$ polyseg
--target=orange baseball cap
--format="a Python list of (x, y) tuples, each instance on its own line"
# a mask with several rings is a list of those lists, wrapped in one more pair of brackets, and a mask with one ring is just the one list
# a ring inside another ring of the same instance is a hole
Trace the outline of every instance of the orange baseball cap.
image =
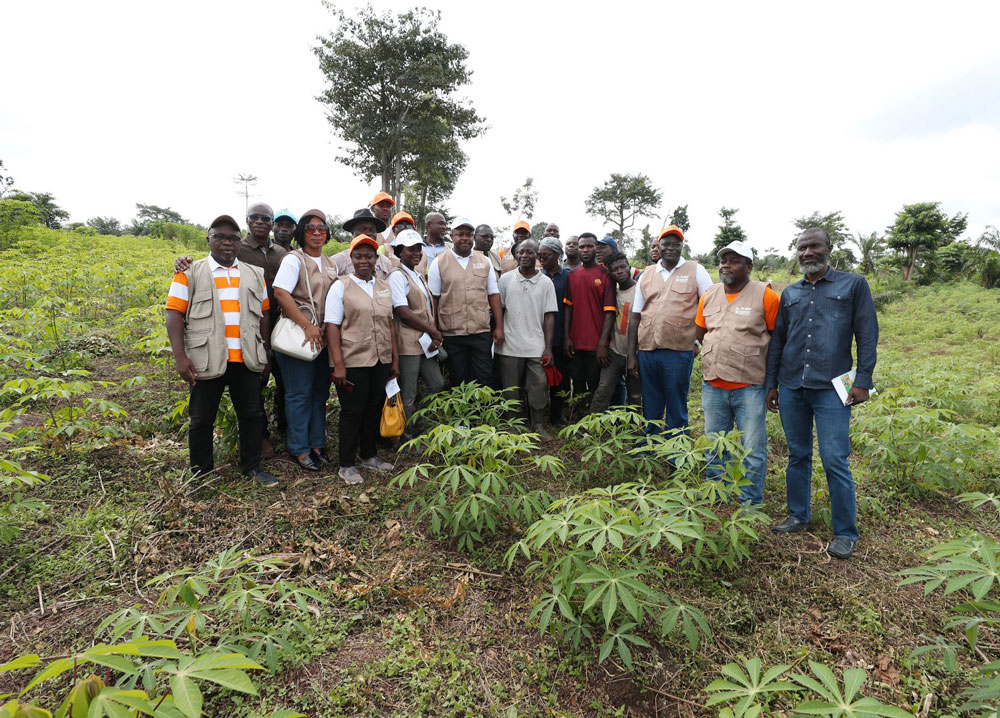
[(400, 211), (395, 214), (392, 218), (390, 222), (390, 227), (394, 227), (398, 222), (403, 221), (408, 221), (415, 226), (415, 222), (410, 214), (404, 211)]
[(379, 246), (378, 242), (370, 236), (363, 234), (355, 236), (351, 242), (349, 252), (352, 254), (356, 247), (363, 245), (369, 246), (378, 253)]
[(391, 205), (395, 206), (395, 203), (391, 196), (387, 193), (383, 191), (377, 193), (368, 206), (373, 206), (381, 202), (385, 201), (389, 201)]
[(672, 234), (678, 236), (681, 241), (684, 241), (684, 235), (682, 229), (675, 225), (670, 225), (662, 230), (659, 235), (657, 239), (661, 239), (664, 237)]
[(527, 230), (530, 235), (531, 227), (529, 223), (523, 220), (516, 222), (513, 227), (512, 232), (519, 229), (523, 229)]

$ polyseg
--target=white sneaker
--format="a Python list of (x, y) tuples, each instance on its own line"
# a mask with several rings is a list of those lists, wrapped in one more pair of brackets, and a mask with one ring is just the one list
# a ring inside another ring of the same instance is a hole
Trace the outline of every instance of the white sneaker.
[(380, 472), (387, 472), (393, 470), (395, 464), (393, 464), (381, 459), (377, 456), (372, 457), (362, 461), (362, 465)]
[(363, 477), (357, 468), (353, 466), (348, 467), (341, 467), (338, 472), (338, 476), (347, 484), (354, 485), (363, 483)]

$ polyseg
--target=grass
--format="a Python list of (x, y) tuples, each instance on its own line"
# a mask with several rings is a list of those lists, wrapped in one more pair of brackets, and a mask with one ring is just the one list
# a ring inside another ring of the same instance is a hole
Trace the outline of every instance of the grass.
[[(23, 340), (53, 361), (59, 345), (83, 347), (71, 359), (98, 379), (118, 382), (140, 373), (148, 380), (140, 387), (108, 386), (105, 394), (126, 408), (127, 438), (79, 445), (42, 445), (21, 460), (51, 480), (27, 491), (47, 504), (42, 511), (15, 517), (21, 534), (0, 552), (0, 663), (27, 652), (55, 656), (92, 644), (96, 625), (115, 609), (156, 600), (146, 581), (161, 573), (201, 563), (229, 547), (284, 557), (295, 580), (317, 589), (330, 601), (305, 620), (307, 632), (295, 640), (297, 660), (286, 660), (276, 676), (259, 678), (260, 697), (211, 694), (206, 714), (242, 716), (277, 707), (295, 708), (310, 716), (513, 716), (712, 715), (702, 690), (736, 656), (761, 657), (765, 665), (821, 660), (839, 670), (863, 666), (872, 678), (865, 691), (879, 700), (916, 711), (932, 693), (935, 716), (959, 715), (960, 692), (983, 657), (960, 650), (958, 671), (950, 673), (936, 653), (910, 659), (911, 650), (937, 636), (962, 644), (962, 637), (942, 629), (954, 600), (898, 584), (897, 571), (921, 564), (920, 550), (972, 530), (998, 538), (995, 513), (955, 503), (950, 493), (932, 487), (912, 494), (888, 480), (871, 455), (852, 456), (859, 499), (860, 551), (851, 562), (832, 560), (823, 550), (831, 533), (818, 503), (814, 531), (782, 538), (765, 531), (746, 565), (711, 575), (687, 570), (664, 588), (706, 612), (716, 636), (692, 653), (682, 639), (659, 641), (636, 651), (634, 671), (597, 658), (597, 648), (586, 644), (577, 652), (542, 637), (528, 618), (538, 587), (502, 560), (515, 535), (505, 533), (468, 555), (430, 536), (403, 511), (408, 496), (387, 490), (388, 477), (369, 477), (360, 489), (339, 484), (333, 472), (308, 477), (280, 457), (265, 465), (282, 479), (282, 491), (265, 494), (243, 480), (230, 462), (209, 483), (189, 481), (184, 433), (166, 416), (184, 394), (181, 382), (142, 343), (147, 334), (162, 341), (160, 312), (172, 258), (181, 248), (162, 241), (129, 265), (113, 239), (85, 256), (111, 256), (110, 267), (87, 273), (84, 258), (47, 233), (6, 257), (0, 325), (6, 349)], [(968, 284), (919, 288), (882, 309), (876, 398), (856, 414), (883, 412), (882, 397), (902, 387), (908, 400), (893, 411), (906, 412), (937, 406), (955, 412), (954, 421), (994, 432), (1000, 421), (999, 379), (1000, 295)], [(60, 283), (64, 298), (71, 298), (112, 286), (117, 273), (141, 265), (149, 295), (102, 300), (103, 307), (57, 317), (58, 341), (42, 323), (21, 326), (16, 311), (36, 306), (50, 291), (34, 281), (14, 286), (28, 264), (51, 255), (65, 256), (77, 281)], [(783, 517), (785, 447), (776, 417), (769, 417), (770, 450), (764, 509), (774, 520)], [(534, 477), (556, 497), (572, 492), (578, 459), (564, 450), (567, 469), (562, 479)], [(997, 636), (985, 628), (979, 644), (984, 656), (997, 659)], [(701, 421), (697, 375), (689, 402), (696, 431)], [(985, 483), (996, 479), (984, 458), (969, 474)], [(335, 446), (337, 407), (331, 397), (330, 446)], [(3, 673), (0, 692), (25, 682)], [(18, 362), (4, 369), (4, 381), (28, 367)], [(398, 539), (390, 535), (393, 522), (401, 524)], [(816, 487), (825, 482), (817, 465)], [(560, 453), (558, 440), (545, 448)]]

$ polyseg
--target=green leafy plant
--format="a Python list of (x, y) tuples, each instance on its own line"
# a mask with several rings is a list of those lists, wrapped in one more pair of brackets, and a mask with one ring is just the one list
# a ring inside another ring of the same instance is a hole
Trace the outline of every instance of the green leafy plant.
[(709, 696), (705, 706), (712, 706), (722, 703), (730, 704), (720, 712), (721, 718), (757, 718), (768, 706), (768, 699), (775, 694), (787, 694), (796, 693), (802, 690), (798, 685), (787, 680), (781, 680), (790, 672), (791, 667), (787, 665), (772, 666), (761, 676), (761, 660), (757, 657), (738, 663), (725, 664), (720, 670), (727, 677), (713, 681), (705, 689)]

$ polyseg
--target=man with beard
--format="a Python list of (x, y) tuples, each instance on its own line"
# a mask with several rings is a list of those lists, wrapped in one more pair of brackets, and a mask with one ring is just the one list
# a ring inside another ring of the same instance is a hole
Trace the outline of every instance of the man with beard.
[[(848, 462), (850, 451), (849, 424), (852, 406), (868, 400), (877, 353), (878, 327), (875, 308), (867, 281), (860, 275), (835, 270), (828, 264), (833, 247), (827, 230), (816, 227), (805, 230), (798, 236), (796, 253), (804, 279), (787, 287), (781, 295), (780, 307), (768, 352), (765, 378), (767, 410), (779, 413), (788, 445), (789, 461), (786, 473), (786, 493), (790, 516), (771, 529), (779, 534), (808, 530), (810, 525), (813, 423), (830, 496), (834, 538), (826, 549), (831, 556), (847, 560), (855, 551), (858, 539), (855, 486)], [(852, 346), (856, 341), (857, 371), (846, 401), (841, 401), (831, 382), (852, 369)]]
[[(767, 349), (778, 311), (780, 299), (767, 283), (749, 279), (753, 266), (753, 250), (743, 242), (735, 241), (718, 251), (720, 283), (712, 285), (700, 299), (695, 321), (697, 339), (703, 343), (701, 357), (703, 373), (702, 400), (705, 417), (705, 432), (709, 435), (738, 429), (747, 454), (744, 461), (745, 477), (751, 483), (741, 488), (739, 501), (753, 505), (762, 504), (767, 455), (766, 414), (764, 385)], [(721, 479), (730, 457), (714, 455), (710, 458), (707, 473), (709, 479)]]

